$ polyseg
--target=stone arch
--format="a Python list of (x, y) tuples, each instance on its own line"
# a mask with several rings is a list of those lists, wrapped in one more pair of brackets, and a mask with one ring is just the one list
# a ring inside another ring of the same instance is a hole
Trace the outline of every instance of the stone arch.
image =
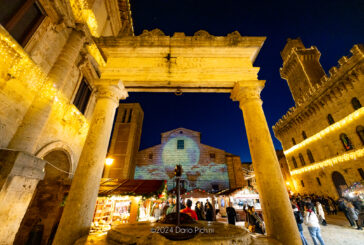
[(53, 151), (60, 151), (64, 152), (67, 156), (70, 166), (68, 172), (72, 174), (69, 175), (69, 178), (72, 178), (72, 176), (75, 171), (76, 165), (74, 159), (74, 154), (70, 146), (61, 141), (55, 141), (45, 145), (41, 148), (39, 149), (35, 155), (40, 158), (44, 159), (44, 157), (48, 154)]
[(63, 210), (63, 205), (71, 183), (72, 163), (72, 153), (68, 146), (67, 146), (61, 142), (52, 142), (39, 150), (36, 155), (50, 163), (45, 165), (45, 176), (43, 180), (39, 181), (37, 188), (32, 201), (23, 219), (14, 243), (15, 245), (25, 244), (36, 235), (40, 238), (36, 242), (37, 244), (44, 245), (51, 244), (58, 226)]
[(348, 186), (347, 185), (347, 184), (344, 177), (340, 172), (336, 171), (335, 171), (333, 172), (332, 173), (332, 180), (335, 187), (338, 193), (339, 197), (343, 196), (342, 195), (342, 189)]

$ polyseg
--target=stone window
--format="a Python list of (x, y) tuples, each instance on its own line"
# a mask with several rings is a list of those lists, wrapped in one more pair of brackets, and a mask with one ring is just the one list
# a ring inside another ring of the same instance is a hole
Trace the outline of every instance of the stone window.
[(302, 179), (301, 182), (302, 187), (304, 187), (304, 183)]
[(362, 126), (358, 126), (356, 129), (356, 131), (362, 143), (364, 144), (364, 127)]
[(40, 5), (37, 1), (31, 0), (13, 0), (9, 1), (6, 1), (6, 5), (2, 0), (0, 11), (0, 24), (4, 26), (7, 30), (18, 43), (24, 47), (40, 24), (45, 16), (44, 12)]
[(359, 168), (358, 171), (362, 179), (364, 180), (364, 172), (362, 168)]
[(177, 140), (177, 149), (184, 149), (184, 140)]
[(315, 161), (313, 157), (312, 153), (309, 149), (307, 151), (307, 155), (310, 162), (310, 163), (314, 163)]
[(295, 169), (296, 168), (298, 167), (297, 164), (296, 160), (293, 156), (292, 159), (292, 161)]
[(352, 105), (354, 109), (355, 110), (360, 109), (362, 106), (359, 100), (355, 97), (351, 100)]
[(319, 186), (321, 186), (321, 183), (319, 177), (316, 177), (317, 183), (318, 181)]
[(210, 153), (210, 159), (215, 159), (216, 157), (215, 153)]
[(343, 133), (343, 134), (340, 135), (340, 139), (346, 151), (354, 149), (353, 148), (352, 144), (351, 142), (347, 135)]
[(151, 161), (153, 158), (153, 153), (149, 153), (148, 157)]
[(294, 138), (292, 136), (292, 141), (293, 145), (296, 145), (296, 142)]
[(303, 139), (307, 139), (307, 135), (306, 135), (305, 131), (302, 131), (302, 135)]
[(305, 161), (303, 156), (300, 152), (299, 155), (299, 156), (302, 166), (305, 166)]
[(126, 123), (126, 118), (128, 110), (126, 109), (125, 109), (123, 114), (122, 123)]
[(84, 114), (88, 104), (91, 94), (92, 91), (86, 79), (84, 78), (82, 79), (75, 97), (73, 103), (76, 106), (80, 112)]
[(132, 122), (131, 121), (132, 115), (133, 110), (131, 108), (129, 112), (128, 123)]
[(330, 125), (334, 123), (335, 122), (331, 114), (328, 114), (327, 118), (328, 122)]

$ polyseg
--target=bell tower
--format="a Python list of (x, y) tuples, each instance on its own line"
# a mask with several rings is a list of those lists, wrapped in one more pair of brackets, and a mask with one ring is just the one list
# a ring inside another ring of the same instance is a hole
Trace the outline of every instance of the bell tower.
[(108, 156), (112, 157), (114, 161), (109, 170), (108, 176), (103, 177), (122, 179), (134, 179), (135, 165), (136, 167), (135, 156), (139, 149), (144, 113), (139, 103), (120, 103), (119, 106), (117, 115), (113, 130)]
[(307, 93), (310, 88), (315, 87), (316, 84), (319, 84), (320, 80), (325, 73), (319, 61), (321, 54), (316, 47), (312, 46), (310, 48), (306, 48), (303, 44), (300, 38), (294, 39), (289, 38), (284, 48), (281, 52), (281, 56), (283, 60), (283, 66), (280, 70), (280, 74), (283, 79), (287, 80), (288, 84), (294, 100), (296, 104), (303, 99), (303, 96)]

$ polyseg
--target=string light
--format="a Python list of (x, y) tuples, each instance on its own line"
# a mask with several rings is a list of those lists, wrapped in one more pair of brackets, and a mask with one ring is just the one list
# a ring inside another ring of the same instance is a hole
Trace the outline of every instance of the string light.
[(300, 143), (292, 147), (285, 151), (284, 150), (284, 154), (287, 156), (292, 153), (316, 141), (320, 140), (324, 137), (329, 134), (334, 133), (348, 126), (348, 124), (352, 123), (354, 121), (358, 120), (364, 116), (364, 107), (358, 109), (344, 118), (337, 122), (331, 125), (312, 136), (306, 139)]
[(356, 160), (357, 158), (364, 157), (364, 148), (353, 151), (345, 153), (339, 156), (334, 157), (314, 164), (290, 171), (290, 174), (293, 175), (301, 174), (302, 173), (311, 171), (330, 166), (333, 166), (337, 164), (353, 160)]

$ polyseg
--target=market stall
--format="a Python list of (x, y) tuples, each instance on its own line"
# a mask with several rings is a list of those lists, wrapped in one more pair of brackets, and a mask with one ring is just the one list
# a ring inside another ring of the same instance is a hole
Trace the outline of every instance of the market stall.
[(359, 198), (362, 200), (364, 200), (364, 180), (362, 180), (362, 181), (354, 183), (349, 187), (347, 189), (343, 190), (343, 196), (349, 199), (355, 199)]
[(253, 206), (257, 212), (261, 212), (261, 206), (259, 200), (259, 196), (256, 190), (253, 187), (247, 186), (246, 187), (238, 188), (231, 189), (222, 191), (217, 193), (218, 199), (217, 197), (217, 202), (219, 210), (222, 217), (226, 217), (226, 207), (230, 207), (230, 203), (235, 210), (238, 215), (237, 220), (245, 220), (245, 214), (244, 209), (243, 211), (244, 206)]
[(100, 186), (98, 198), (96, 204), (93, 220), (91, 226), (91, 232), (102, 231), (106, 231), (110, 229), (113, 224), (128, 223), (140, 221), (155, 221), (159, 219), (162, 213), (163, 206), (165, 205), (166, 195), (166, 181), (162, 180), (130, 180), (108, 179), (102, 179)]

